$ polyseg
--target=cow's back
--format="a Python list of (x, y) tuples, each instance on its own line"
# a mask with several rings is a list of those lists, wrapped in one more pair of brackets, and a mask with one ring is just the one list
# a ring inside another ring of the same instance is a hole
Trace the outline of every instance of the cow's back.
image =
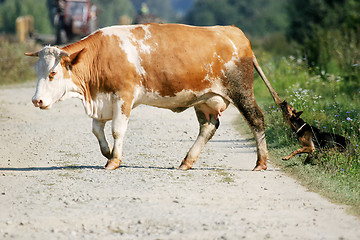
[(101, 29), (78, 43), (64, 48), (71, 53), (82, 47), (90, 49), (91, 59), (95, 59), (93, 64), (99, 74), (94, 74), (102, 77), (100, 85), (109, 90), (124, 88), (132, 82), (136, 84), (142, 83), (149, 91), (157, 91), (163, 96), (171, 96), (185, 89), (200, 91), (212, 84), (214, 80), (223, 77), (226, 63), (244, 57), (251, 57), (250, 43), (241, 30), (232, 26), (198, 27), (174, 24), (148, 24), (144, 25), (122, 26), (114, 26)]

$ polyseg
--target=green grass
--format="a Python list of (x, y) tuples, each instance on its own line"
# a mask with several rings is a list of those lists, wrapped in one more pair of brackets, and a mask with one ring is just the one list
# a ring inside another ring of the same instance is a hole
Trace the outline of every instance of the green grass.
[(235, 181), (230, 173), (226, 172), (225, 170), (219, 169), (217, 171), (216, 169), (216, 173), (223, 178), (222, 179), (221, 181), (229, 184), (235, 182)]
[(11, 40), (10, 38), (0, 37), (0, 85), (8, 85), (22, 83), (27, 81), (36, 79), (37, 78), (34, 70), (34, 66), (37, 60), (37, 58), (27, 57), (23, 54), (26, 52), (31, 52), (36, 47), (26, 44), (21, 44)]
[(278, 92), (281, 98), (286, 100), (298, 111), (304, 111), (302, 118), (308, 123), (325, 131), (340, 134), (349, 139), (355, 148), (355, 154), (351, 155), (338, 153), (334, 151), (329, 151), (316, 155), (312, 164), (303, 165), (306, 155), (294, 157), (288, 161), (282, 161), (281, 158), (289, 154), (300, 146), (295, 136), (283, 120), (281, 112), (275, 105), (267, 89), (261, 79), (256, 76), (255, 83), (255, 95), (259, 104), (265, 112), (267, 140), (272, 162), (297, 179), (312, 191), (317, 192), (335, 202), (349, 205), (353, 214), (360, 216), (360, 136), (360, 93), (360, 84), (348, 81), (341, 77), (341, 73), (335, 74), (324, 73), (320, 76), (315, 74), (311, 69), (307, 68), (305, 61), (291, 57), (273, 58), (264, 53), (258, 60), (268, 78), (273, 86)]

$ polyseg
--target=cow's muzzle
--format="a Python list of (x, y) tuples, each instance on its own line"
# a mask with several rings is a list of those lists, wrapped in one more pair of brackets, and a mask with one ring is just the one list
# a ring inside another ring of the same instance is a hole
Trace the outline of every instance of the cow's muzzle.
[(44, 102), (40, 99), (37, 99), (33, 98), (32, 100), (32, 104), (33, 103), (35, 107), (42, 107), (43, 103)]
[(41, 109), (48, 109), (49, 107), (50, 106), (45, 106), (43, 102), (43, 100), (34, 98), (32, 99), (32, 103), (33, 103), (35, 107), (39, 107)]

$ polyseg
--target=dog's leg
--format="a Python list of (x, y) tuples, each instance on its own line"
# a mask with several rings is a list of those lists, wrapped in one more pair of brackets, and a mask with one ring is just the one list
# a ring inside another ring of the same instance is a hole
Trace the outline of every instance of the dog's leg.
[(305, 153), (312, 154), (315, 150), (316, 149), (312, 146), (306, 146), (300, 149), (298, 149), (294, 151), (289, 155), (285, 157), (282, 158), (282, 160), (288, 160), (298, 154)]

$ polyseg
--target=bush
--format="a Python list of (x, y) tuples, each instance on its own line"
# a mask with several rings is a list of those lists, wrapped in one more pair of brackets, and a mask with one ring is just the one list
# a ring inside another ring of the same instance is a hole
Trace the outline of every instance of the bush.
[(20, 83), (30, 80), (36, 79), (35, 71), (34, 71), (33, 67), (38, 59), (24, 56), (25, 52), (29, 51), (30, 46), (26, 45), (27, 44), (14, 43), (7, 39), (1, 36), (0, 41), (0, 85)]
[(5, 1), (0, 1), (0, 32), (15, 33), (16, 29), (15, 28), (16, 18), (20, 16), (31, 15), (34, 17), (35, 31), (39, 33), (51, 33), (52, 31), (46, 0), (7, 0)]
[(286, 161), (280, 159), (300, 147), (295, 135), (283, 120), (281, 110), (276, 106), (261, 79), (255, 79), (255, 95), (259, 103), (265, 107), (266, 134), (272, 161), (297, 178), (311, 190), (318, 192), (337, 202), (352, 205), (355, 213), (360, 215), (360, 201), (358, 197), (360, 193), (360, 143), (360, 104), (359, 89), (349, 88), (349, 82), (341, 75), (337, 75), (324, 72), (320, 75), (308, 67), (305, 59), (293, 57), (287, 57), (275, 58), (265, 53), (259, 59), (261, 66), (274, 88), (279, 91), (280, 98), (287, 100), (297, 111), (303, 110), (302, 118), (308, 123), (325, 131), (342, 135), (350, 140), (355, 150), (355, 154), (339, 153), (333, 150), (320, 152), (313, 159), (313, 165), (303, 165), (303, 163), (308, 154), (303, 154)]

